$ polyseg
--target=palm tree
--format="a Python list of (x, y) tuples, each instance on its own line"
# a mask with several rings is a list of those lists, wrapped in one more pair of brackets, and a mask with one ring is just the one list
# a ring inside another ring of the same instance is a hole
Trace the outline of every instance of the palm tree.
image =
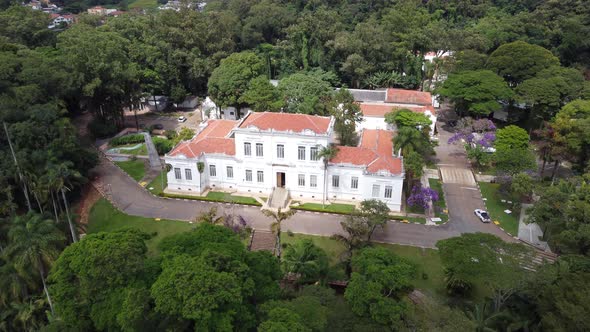
[(287, 273), (292, 273), (300, 275), (300, 282), (314, 282), (325, 277), (328, 267), (328, 259), (326, 253), (309, 239), (305, 239), (294, 244), (288, 246), (283, 257), (283, 265)]
[(317, 156), (322, 159), (324, 167), (324, 184), (322, 201), (322, 205), (325, 206), (325, 202), (327, 198), (327, 168), (330, 161), (335, 158), (338, 152), (338, 147), (333, 144), (329, 144), (328, 146), (322, 147)]
[(281, 241), (280, 236), (281, 232), (282, 222), (288, 219), (293, 216), (296, 212), (295, 210), (283, 211), (279, 208), (276, 212), (269, 210), (262, 210), (263, 214), (275, 220), (271, 225), (271, 231), (275, 234), (276, 238), (276, 252), (280, 260), (281, 254)]
[(410, 151), (414, 151), (424, 156), (432, 151), (432, 147), (427, 136), (421, 131), (411, 127), (400, 127), (396, 135), (393, 139), (393, 143), (395, 151), (399, 154), (406, 155)]
[(201, 222), (208, 223), (216, 225), (220, 225), (224, 223), (225, 219), (223, 216), (217, 216), (217, 207), (212, 207), (210, 210), (203, 213), (196, 217), (195, 221), (197, 222)]
[(473, 311), (468, 311), (467, 314), (468, 318), (474, 322), (476, 327), (475, 330), (477, 332), (493, 332), (497, 330), (489, 327), (490, 323), (497, 317), (501, 316), (501, 312), (492, 313), (490, 316), (488, 310), (486, 310), (486, 304), (481, 305), (476, 304)]
[[(17, 269), (23, 274), (32, 273), (38, 273), (41, 279), (46, 297), (52, 313), (54, 315), (53, 305), (51, 299), (45, 280), (45, 272), (57, 258), (64, 244), (65, 236), (61, 233), (52, 220), (43, 219), (41, 215), (30, 213), (26, 215), (17, 217), (13, 220), (13, 225), (8, 234), (10, 244), (6, 250), (6, 255), (14, 264)], [(31, 267), (33, 271), (28, 270)]]

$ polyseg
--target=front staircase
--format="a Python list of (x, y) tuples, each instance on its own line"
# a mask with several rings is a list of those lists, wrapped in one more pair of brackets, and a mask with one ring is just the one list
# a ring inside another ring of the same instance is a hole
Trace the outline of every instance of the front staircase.
[(280, 209), (278, 208), (284, 209), (288, 201), (289, 197), (289, 191), (285, 188), (277, 187), (275, 188), (274, 188), (269, 198), (268, 203), (268, 207), (272, 209)]

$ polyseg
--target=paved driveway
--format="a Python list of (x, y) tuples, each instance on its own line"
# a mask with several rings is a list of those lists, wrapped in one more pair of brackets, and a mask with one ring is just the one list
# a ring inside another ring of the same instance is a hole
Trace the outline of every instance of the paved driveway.
[[(272, 220), (261, 213), (260, 208), (256, 207), (189, 200), (182, 200), (158, 198), (149, 193), (110, 162), (102, 162), (96, 170), (101, 185), (107, 194), (120, 209), (130, 215), (188, 221), (193, 220), (200, 214), (214, 206), (218, 207), (219, 213), (230, 213), (243, 216), (254, 229), (269, 230)], [(374, 241), (433, 248), (438, 240), (456, 236), (458, 232), (439, 227), (393, 222), (389, 222), (384, 232), (379, 230), (374, 233)], [(298, 233), (314, 235), (329, 236), (343, 233), (340, 223), (344, 218), (343, 216), (300, 211), (284, 224), (283, 229)]]
[(441, 173), (446, 202), (450, 218), (450, 222), (443, 226), (448, 232), (463, 233), (468, 233), (479, 232), (490, 233), (498, 236), (506, 241), (517, 241), (512, 237), (505, 233), (492, 223), (484, 224), (474, 215), (474, 209), (486, 209), (481, 194), (469, 165), (464, 148), (459, 144), (448, 144), (447, 141), (453, 134), (443, 126), (438, 126), (439, 132), (439, 145), (436, 149), (439, 168)]

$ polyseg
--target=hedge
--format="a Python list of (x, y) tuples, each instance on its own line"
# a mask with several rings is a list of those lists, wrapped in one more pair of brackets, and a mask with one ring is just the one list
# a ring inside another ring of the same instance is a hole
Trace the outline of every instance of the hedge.
[(157, 151), (159, 155), (163, 155), (169, 152), (174, 146), (174, 142), (171, 140), (166, 139), (158, 137), (152, 137), (152, 140)]
[(113, 146), (117, 146), (136, 143), (142, 143), (146, 140), (143, 134), (129, 134), (131, 135), (127, 135), (119, 137), (114, 138), (110, 141), (110, 145)]
[(254, 203), (236, 202), (229, 202), (225, 200), (203, 196), (200, 197), (187, 195), (175, 194), (160, 193), (159, 196), (167, 198), (172, 198), (187, 199), (191, 200), (208, 201), (224, 203), (232, 203), (244, 205), (257, 206), (263, 206), (258, 202)]

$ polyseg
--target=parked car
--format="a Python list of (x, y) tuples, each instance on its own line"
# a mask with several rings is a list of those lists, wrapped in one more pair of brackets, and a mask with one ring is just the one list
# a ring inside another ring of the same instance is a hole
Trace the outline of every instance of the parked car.
[(160, 130), (164, 129), (164, 126), (161, 124), (155, 124), (151, 127), (154, 129)]
[(178, 118), (178, 122), (181, 123), (188, 121), (186, 120), (188, 119), (184, 116), (181, 116)]
[(487, 211), (479, 209), (475, 209), (474, 212), (474, 213), (483, 223), (487, 223), (491, 222), (490, 216), (489, 215)]

